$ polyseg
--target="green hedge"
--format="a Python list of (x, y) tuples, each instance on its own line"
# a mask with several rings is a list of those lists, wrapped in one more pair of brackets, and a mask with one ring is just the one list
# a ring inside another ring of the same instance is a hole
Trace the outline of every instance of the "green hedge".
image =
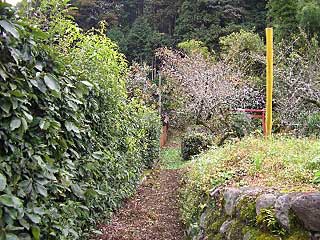
[(160, 123), (157, 113), (143, 106), (136, 100), (127, 99), (124, 80), (127, 66), (123, 57), (118, 53), (115, 45), (107, 38), (98, 34), (79, 35), (72, 47), (62, 55), (56, 52), (53, 58), (53, 48), (48, 55), (43, 45), (44, 33), (36, 29), (32, 29), (21, 21), (13, 19), (14, 14), (11, 9), (0, 3), (0, 151), (0, 239), (78, 239), (88, 237), (90, 228), (95, 227), (96, 221), (109, 216), (113, 210), (120, 206), (122, 201), (133, 193), (144, 168), (149, 167), (158, 158)]

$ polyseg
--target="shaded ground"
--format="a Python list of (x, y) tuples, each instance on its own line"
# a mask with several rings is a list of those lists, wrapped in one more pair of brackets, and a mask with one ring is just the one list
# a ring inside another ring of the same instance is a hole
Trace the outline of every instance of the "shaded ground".
[(127, 202), (114, 217), (111, 225), (104, 225), (99, 228), (104, 233), (97, 239), (102, 240), (185, 240), (183, 224), (180, 220), (179, 212), (178, 195), (179, 182), (181, 174), (181, 170), (156, 169), (148, 175), (139, 189), (135, 197)]

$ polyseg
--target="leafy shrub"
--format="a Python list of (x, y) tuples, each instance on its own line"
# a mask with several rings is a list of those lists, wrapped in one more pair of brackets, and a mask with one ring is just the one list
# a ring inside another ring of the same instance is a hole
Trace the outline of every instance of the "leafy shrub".
[(212, 146), (212, 139), (207, 135), (203, 133), (192, 132), (190, 133), (185, 135), (182, 139), (181, 148), (182, 158), (185, 160), (190, 160), (192, 156), (198, 155), (199, 154), (203, 151), (208, 149), (211, 144)]
[(305, 130), (305, 134), (309, 136), (320, 136), (320, 115), (319, 113), (315, 113), (308, 117), (307, 121), (307, 125)]
[(235, 135), (241, 138), (248, 135), (252, 133), (256, 130), (260, 128), (262, 131), (262, 125), (261, 120), (257, 121), (254, 120), (248, 117), (248, 115), (243, 113), (236, 113), (231, 116), (230, 121), (231, 128)]
[(220, 44), (222, 52), (222, 57), (233, 66), (241, 69), (245, 72), (246, 76), (249, 76), (257, 81), (263, 72), (264, 67), (261, 63), (256, 56), (264, 53), (264, 43), (259, 34), (241, 29), (240, 32), (234, 32), (227, 36), (220, 38)]
[(178, 44), (178, 48), (182, 49), (183, 50), (189, 55), (195, 54), (199, 54), (203, 56), (205, 59), (209, 59), (211, 56), (209, 50), (202, 41), (200, 41), (192, 39), (192, 40), (185, 41)]
[(77, 34), (72, 47), (65, 48), (62, 55), (52, 47), (47, 49), (43, 44), (47, 36), (39, 30), (30, 28), (24, 23), (13, 19), (14, 14), (10, 8), (0, 5), (0, 14), (0, 162), (0, 239), (78, 239), (87, 237), (90, 229), (99, 219), (108, 217), (111, 212), (120, 205), (121, 201), (132, 194), (144, 168), (151, 165), (158, 158), (160, 123), (157, 113), (142, 105), (137, 101), (127, 99), (125, 87), (126, 62), (109, 39), (99, 34), (91, 33), (87, 35)]

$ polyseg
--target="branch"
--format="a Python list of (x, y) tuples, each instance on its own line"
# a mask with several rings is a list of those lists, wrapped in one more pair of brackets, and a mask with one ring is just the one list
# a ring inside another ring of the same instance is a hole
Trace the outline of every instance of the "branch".
[(302, 97), (303, 100), (307, 102), (315, 105), (319, 108), (320, 108), (320, 102), (314, 99), (308, 98), (306, 97)]

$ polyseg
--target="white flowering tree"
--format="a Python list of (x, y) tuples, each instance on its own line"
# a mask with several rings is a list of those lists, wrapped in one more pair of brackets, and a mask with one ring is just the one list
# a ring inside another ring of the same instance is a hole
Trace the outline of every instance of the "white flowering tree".
[(162, 61), (162, 66), (161, 71), (164, 76), (175, 82), (176, 88), (176, 95), (183, 99), (182, 111), (188, 114), (197, 124), (201, 124), (208, 128), (213, 132), (217, 134), (229, 132), (232, 128), (228, 119), (233, 111), (238, 108), (253, 107), (259, 100), (260, 92), (255, 90), (245, 81), (245, 77), (242, 72), (223, 61), (216, 61), (208, 60), (200, 54), (185, 55), (181, 52), (163, 48), (158, 50), (157, 55)]
[(279, 53), (278, 51), (277, 65), (275, 73), (275, 84), (276, 97), (275, 101), (276, 109), (279, 113), (281, 121), (285, 126), (298, 126), (299, 129), (303, 131), (303, 129), (307, 123), (309, 117), (320, 112), (320, 73), (319, 69), (320, 63), (320, 50), (317, 42), (311, 42), (307, 41), (304, 45), (305, 49), (302, 51), (297, 51), (295, 44), (288, 45), (281, 47)]

